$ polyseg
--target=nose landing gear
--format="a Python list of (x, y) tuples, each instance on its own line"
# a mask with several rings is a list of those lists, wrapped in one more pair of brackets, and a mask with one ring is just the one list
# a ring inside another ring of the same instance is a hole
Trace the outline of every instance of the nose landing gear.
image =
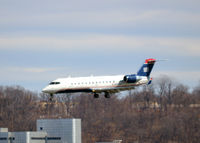
[(52, 103), (54, 96), (51, 92), (49, 99), (49, 101), (51, 101)]

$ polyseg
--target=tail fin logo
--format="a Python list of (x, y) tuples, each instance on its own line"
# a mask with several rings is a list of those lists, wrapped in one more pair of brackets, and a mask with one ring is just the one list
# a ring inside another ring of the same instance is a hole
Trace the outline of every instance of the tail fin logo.
[(149, 69), (147, 68), (149, 67), (144, 67), (143, 70), (146, 74), (147, 73)]

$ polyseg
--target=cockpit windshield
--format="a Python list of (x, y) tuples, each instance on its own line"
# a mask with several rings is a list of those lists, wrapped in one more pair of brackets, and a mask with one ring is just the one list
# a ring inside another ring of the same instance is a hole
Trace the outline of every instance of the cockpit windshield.
[(50, 82), (49, 85), (61, 84), (60, 83), (60, 82)]

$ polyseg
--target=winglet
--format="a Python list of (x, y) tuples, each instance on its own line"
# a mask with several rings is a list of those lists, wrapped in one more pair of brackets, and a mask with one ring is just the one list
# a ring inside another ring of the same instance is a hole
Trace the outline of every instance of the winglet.
[(153, 79), (151, 77), (147, 84), (148, 85), (150, 85), (151, 84)]

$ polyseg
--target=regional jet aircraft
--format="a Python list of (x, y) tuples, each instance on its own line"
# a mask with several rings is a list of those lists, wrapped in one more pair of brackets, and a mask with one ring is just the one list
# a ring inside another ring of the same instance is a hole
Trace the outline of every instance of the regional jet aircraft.
[(110, 94), (112, 93), (116, 93), (121, 91), (133, 89), (138, 86), (140, 85), (149, 84), (151, 83), (152, 78), (150, 78), (150, 74), (154, 65), (156, 61), (155, 59), (146, 59), (144, 64), (143, 65), (136, 74), (125, 75), (107, 76), (97, 76), (83, 77), (79, 77), (71, 78), (73, 77), (64, 78), (60, 78), (53, 81), (49, 83), (49, 85), (42, 90), (45, 93), (49, 93), (50, 95), (50, 100), (52, 100), (54, 94), (63, 93), (87, 92), (89, 92), (93, 93), (95, 99), (99, 97), (99, 93), (104, 93), (105, 97), (106, 98), (110, 98)]

